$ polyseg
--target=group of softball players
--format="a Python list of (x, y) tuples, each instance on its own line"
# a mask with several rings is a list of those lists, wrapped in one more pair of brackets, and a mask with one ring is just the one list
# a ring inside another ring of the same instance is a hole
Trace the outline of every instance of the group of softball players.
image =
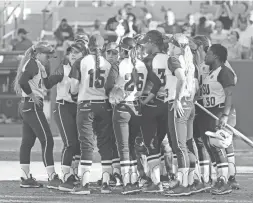
[[(15, 91), (21, 95), (20, 111), (23, 122), (23, 135), (20, 150), (20, 165), (22, 173), (20, 187), (27, 188), (43, 187), (32, 176), (30, 172), (30, 154), (36, 138), (40, 140), (42, 151), (42, 157), (48, 176), (48, 188), (57, 189), (75, 194), (82, 194), (86, 195), (91, 193), (90, 180), (95, 142), (101, 156), (102, 178), (99, 182), (103, 194), (111, 193), (114, 187), (122, 187), (122, 194), (130, 194), (142, 192), (149, 193), (162, 193), (167, 196), (176, 196), (189, 195), (200, 192), (210, 192), (218, 195), (230, 193), (234, 189), (240, 189), (235, 177), (236, 171), (233, 144), (229, 143), (227, 147), (219, 147), (219, 140), (210, 137), (206, 134), (233, 135), (226, 127), (227, 123), (235, 127), (235, 110), (232, 103), (233, 88), (236, 84), (237, 78), (235, 73), (227, 61), (227, 50), (220, 44), (211, 45), (209, 40), (204, 36), (197, 36), (191, 39), (182, 34), (166, 36), (155, 29), (134, 38), (128, 37), (122, 38), (119, 43), (110, 43), (105, 46), (103, 37), (97, 34), (91, 36), (88, 41), (85, 37), (79, 36), (69, 48), (67, 57), (54, 72), (50, 74), (49, 61), (55, 54), (52, 46), (46, 42), (39, 42), (27, 50), (18, 69), (15, 84)], [(57, 94), (55, 108), (53, 112), (63, 143), (61, 162), (61, 172), (60, 176), (55, 172), (53, 154), (54, 142), (50, 128), (43, 111), (43, 101), (45, 89), (49, 89), (56, 85)], [(201, 105), (219, 118), (218, 122), (200, 108), (195, 102)]]

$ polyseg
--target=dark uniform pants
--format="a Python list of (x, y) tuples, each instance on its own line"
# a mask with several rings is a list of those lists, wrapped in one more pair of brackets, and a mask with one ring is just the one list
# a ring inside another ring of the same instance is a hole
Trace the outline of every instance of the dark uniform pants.
[(53, 154), (54, 140), (48, 123), (43, 110), (43, 105), (39, 106), (34, 103), (30, 98), (26, 97), (27, 98), (22, 98), (22, 100), (19, 107), (21, 116), (23, 120), (22, 138), (20, 150), (20, 164), (30, 164), (30, 156), (31, 150), (34, 145), (36, 138), (38, 138), (41, 144), (42, 152), (42, 159), (45, 167), (54, 165)]
[(98, 122), (96, 123), (97, 145), (99, 150), (100, 156), (101, 154), (102, 165), (106, 163), (107, 165), (112, 159), (112, 147), (111, 142), (113, 134), (112, 121), (112, 110), (111, 106), (107, 100), (92, 100), (90, 101), (83, 101), (79, 102), (78, 106), (77, 117), (77, 124), (79, 135), (79, 139), (81, 147), (81, 165), (91, 165), (93, 157), (94, 145), (95, 141), (94, 136), (93, 122)]
[(141, 109), (139, 102), (135, 101), (136, 102), (123, 102), (119, 104), (116, 105), (113, 110), (113, 125), (116, 139), (117, 143), (118, 152), (120, 157), (120, 161), (135, 161), (136, 159), (135, 149), (134, 149), (136, 137), (140, 136), (141, 132), (140, 125), (141, 116), (140, 111), (140, 107)]
[(174, 109), (170, 111), (171, 107), (172, 109), (173, 101), (169, 102), (168, 118), (168, 122), (171, 140), (172, 141), (172, 145), (173, 152), (175, 152), (177, 156), (178, 164), (178, 168), (195, 168), (196, 160), (193, 144), (193, 122), (195, 114), (195, 110), (194, 106), (193, 101), (189, 101), (185, 98), (183, 98), (181, 102), (184, 110), (184, 114), (181, 118), (177, 115), (175, 115)]
[(61, 162), (62, 160), (62, 165), (69, 166), (71, 166), (72, 160), (72, 158), (76, 155), (80, 155), (80, 144), (78, 138), (76, 119), (77, 105), (74, 103), (67, 102), (63, 100), (58, 100), (60, 101), (56, 101), (56, 104), (54, 112), (54, 117), (57, 125), (60, 132), (61, 136), (64, 146), (62, 153), (62, 157)]
[[(211, 146), (209, 142), (208, 136), (204, 135), (206, 131), (210, 131), (215, 132), (217, 127), (218, 122), (209, 115), (203, 111), (200, 111), (201, 120), (200, 121), (200, 133), (205, 146), (211, 158), (212, 163), (213, 162), (216, 162), (217, 166), (219, 164), (226, 163), (226, 157), (222, 149), (214, 147)], [(212, 113), (219, 118), (222, 115), (224, 107), (224, 104), (223, 104), (210, 108), (206, 109), (208, 110)], [(230, 114), (228, 121), (228, 124), (235, 125), (235, 119), (236, 119), (235, 115)], [(231, 144), (226, 150), (228, 154), (233, 152), (233, 145)], [(231, 109), (231, 113), (235, 112), (233, 111), (235, 110)]]

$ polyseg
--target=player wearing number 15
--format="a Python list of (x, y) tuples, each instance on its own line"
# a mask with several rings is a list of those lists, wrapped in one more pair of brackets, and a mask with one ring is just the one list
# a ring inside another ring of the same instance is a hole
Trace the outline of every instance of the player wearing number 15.
[(71, 75), (72, 80), (71, 83), (71, 93), (74, 94), (78, 93), (77, 122), (77, 126), (79, 135), (79, 139), (81, 147), (81, 182), (80, 187), (74, 189), (73, 194), (90, 194), (89, 183), (94, 147), (94, 131), (93, 127), (95, 121), (97, 128), (97, 143), (101, 157), (102, 169), (102, 184), (101, 193), (110, 193), (109, 182), (112, 168), (111, 165), (112, 155), (111, 136), (113, 136), (112, 121), (112, 110), (105, 92), (104, 85), (109, 72), (111, 68), (111, 64), (101, 55), (101, 50), (104, 45), (104, 39), (99, 35), (92, 35), (89, 41), (88, 46), (90, 54), (86, 56), (79, 62), (74, 64)]
[[(203, 81), (202, 88), (201, 86), (202, 91), (203, 103), (204, 107), (206, 108), (215, 115), (220, 118), (219, 124), (211, 117), (203, 112), (201, 119), (201, 126), (200, 133), (202, 134), (209, 130), (215, 132), (217, 127), (225, 127), (225, 125), (228, 121), (232, 108), (232, 96), (233, 86), (235, 86), (235, 75), (232, 70), (224, 65), (227, 59), (227, 52), (226, 48), (219, 44), (213, 44), (208, 50), (206, 54), (205, 61), (206, 65), (210, 65), (210, 72)], [(216, 162), (217, 166), (217, 171), (218, 183), (213, 187), (211, 192), (214, 194), (226, 194), (232, 191), (227, 183), (228, 179), (228, 165), (227, 160), (222, 150), (218, 148), (210, 146), (207, 139), (203, 136), (204, 143), (208, 150), (214, 158)]]

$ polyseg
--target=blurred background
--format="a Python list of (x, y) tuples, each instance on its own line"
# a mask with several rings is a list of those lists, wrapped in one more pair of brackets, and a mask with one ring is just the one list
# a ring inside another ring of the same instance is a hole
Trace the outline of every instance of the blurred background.
[[(19, 99), (13, 90), (12, 85), (20, 59), (25, 51), (33, 44), (40, 40), (46, 40), (53, 44), (57, 50), (58, 58), (51, 62), (51, 70), (57, 67), (63, 59), (67, 49), (74, 39), (77, 34), (84, 34), (88, 37), (93, 34), (98, 33), (104, 36), (106, 43), (117, 40), (119, 35), (130, 36), (134, 36), (141, 33), (145, 33), (149, 30), (156, 29), (165, 34), (184, 33), (190, 36), (201, 35), (207, 35), (213, 43), (220, 43), (228, 48), (228, 56), (229, 60), (253, 60), (253, 12), (252, 1), (188, 1), (153, 1), (143, 0), (121, 1), (112, 0), (102, 1), (85, 1), (77, 0), (73, 1), (61, 0), (46, 0), (42, 1), (22, 0), (18, 1), (8, 0), (0, 0), (0, 136), (14, 136), (21, 135), (20, 119), (18, 113), (18, 107)], [(55, 90), (46, 93), (45, 112), (55, 135), (58, 134), (52, 118), (50, 120), (55, 98)]]

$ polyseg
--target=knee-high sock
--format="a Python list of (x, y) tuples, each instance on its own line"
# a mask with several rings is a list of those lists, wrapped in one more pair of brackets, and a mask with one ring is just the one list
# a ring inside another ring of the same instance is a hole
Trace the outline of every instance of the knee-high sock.
[(200, 181), (201, 181), (201, 175), (200, 170), (200, 166), (198, 161), (196, 161), (196, 163), (194, 173), (194, 179), (196, 179)]
[(187, 187), (188, 185), (188, 178), (189, 168), (178, 168), (177, 177), (177, 178), (182, 186)]
[(120, 169), (120, 159), (118, 158), (116, 158), (112, 160), (112, 171), (113, 175), (114, 173), (121, 174)]
[(199, 161), (201, 172), (201, 176), (202, 174), (203, 181), (207, 183), (209, 181), (210, 173), (210, 161), (208, 160), (202, 160), (204, 161)]
[(190, 168), (188, 174), (188, 185), (192, 185), (194, 182), (194, 180), (195, 168)]
[(178, 169), (177, 166), (177, 155), (175, 154), (173, 154), (172, 166), (172, 170), (173, 174), (176, 174)]
[(21, 170), (21, 177), (25, 179), (31, 178), (30, 177), (30, 164), (20, 164)]
[(137, 160), (132, 160), (131, 163), (131, 169), (130, 182), (133, 184), (137, 182), (138, 182), (138, 177), (137, 164)]
[(130, 169), (131, 165), (130, 160), (126, 160), (128, 161), (120, 161), (121, 169), (121, 173), (123, 181), (124, 186), (126, 186), (129, 182), (130, 184)]
[(110, 160), (107, 161), (103, 160), (102, 162), (101, 160), (102, 168), (102, 183), (107, 183), (109, 185), (110, 178), (110, 174), (112, 174), (112, 161)]
[(220, 163), (218, 164), (217, 165), (217, 172), (218, 176), (216, 177), (220, 178), (218, 177), (223, 177), (225, 180), (226, 183), (228, 179), (228, 163)]
[(80, 170), (81, 182), (82, 186), (84, 186), (88, 183), (90, 182), (90, 173), (91, 171), (92, 161), (88, 160), (81, 160)]
[(228, 166), (228, 177), (233, 176), (237, 175), (236, 174), (236, 170), (235, 159), (234, 153), (229, 153), (231, 154), (227, 154)]

